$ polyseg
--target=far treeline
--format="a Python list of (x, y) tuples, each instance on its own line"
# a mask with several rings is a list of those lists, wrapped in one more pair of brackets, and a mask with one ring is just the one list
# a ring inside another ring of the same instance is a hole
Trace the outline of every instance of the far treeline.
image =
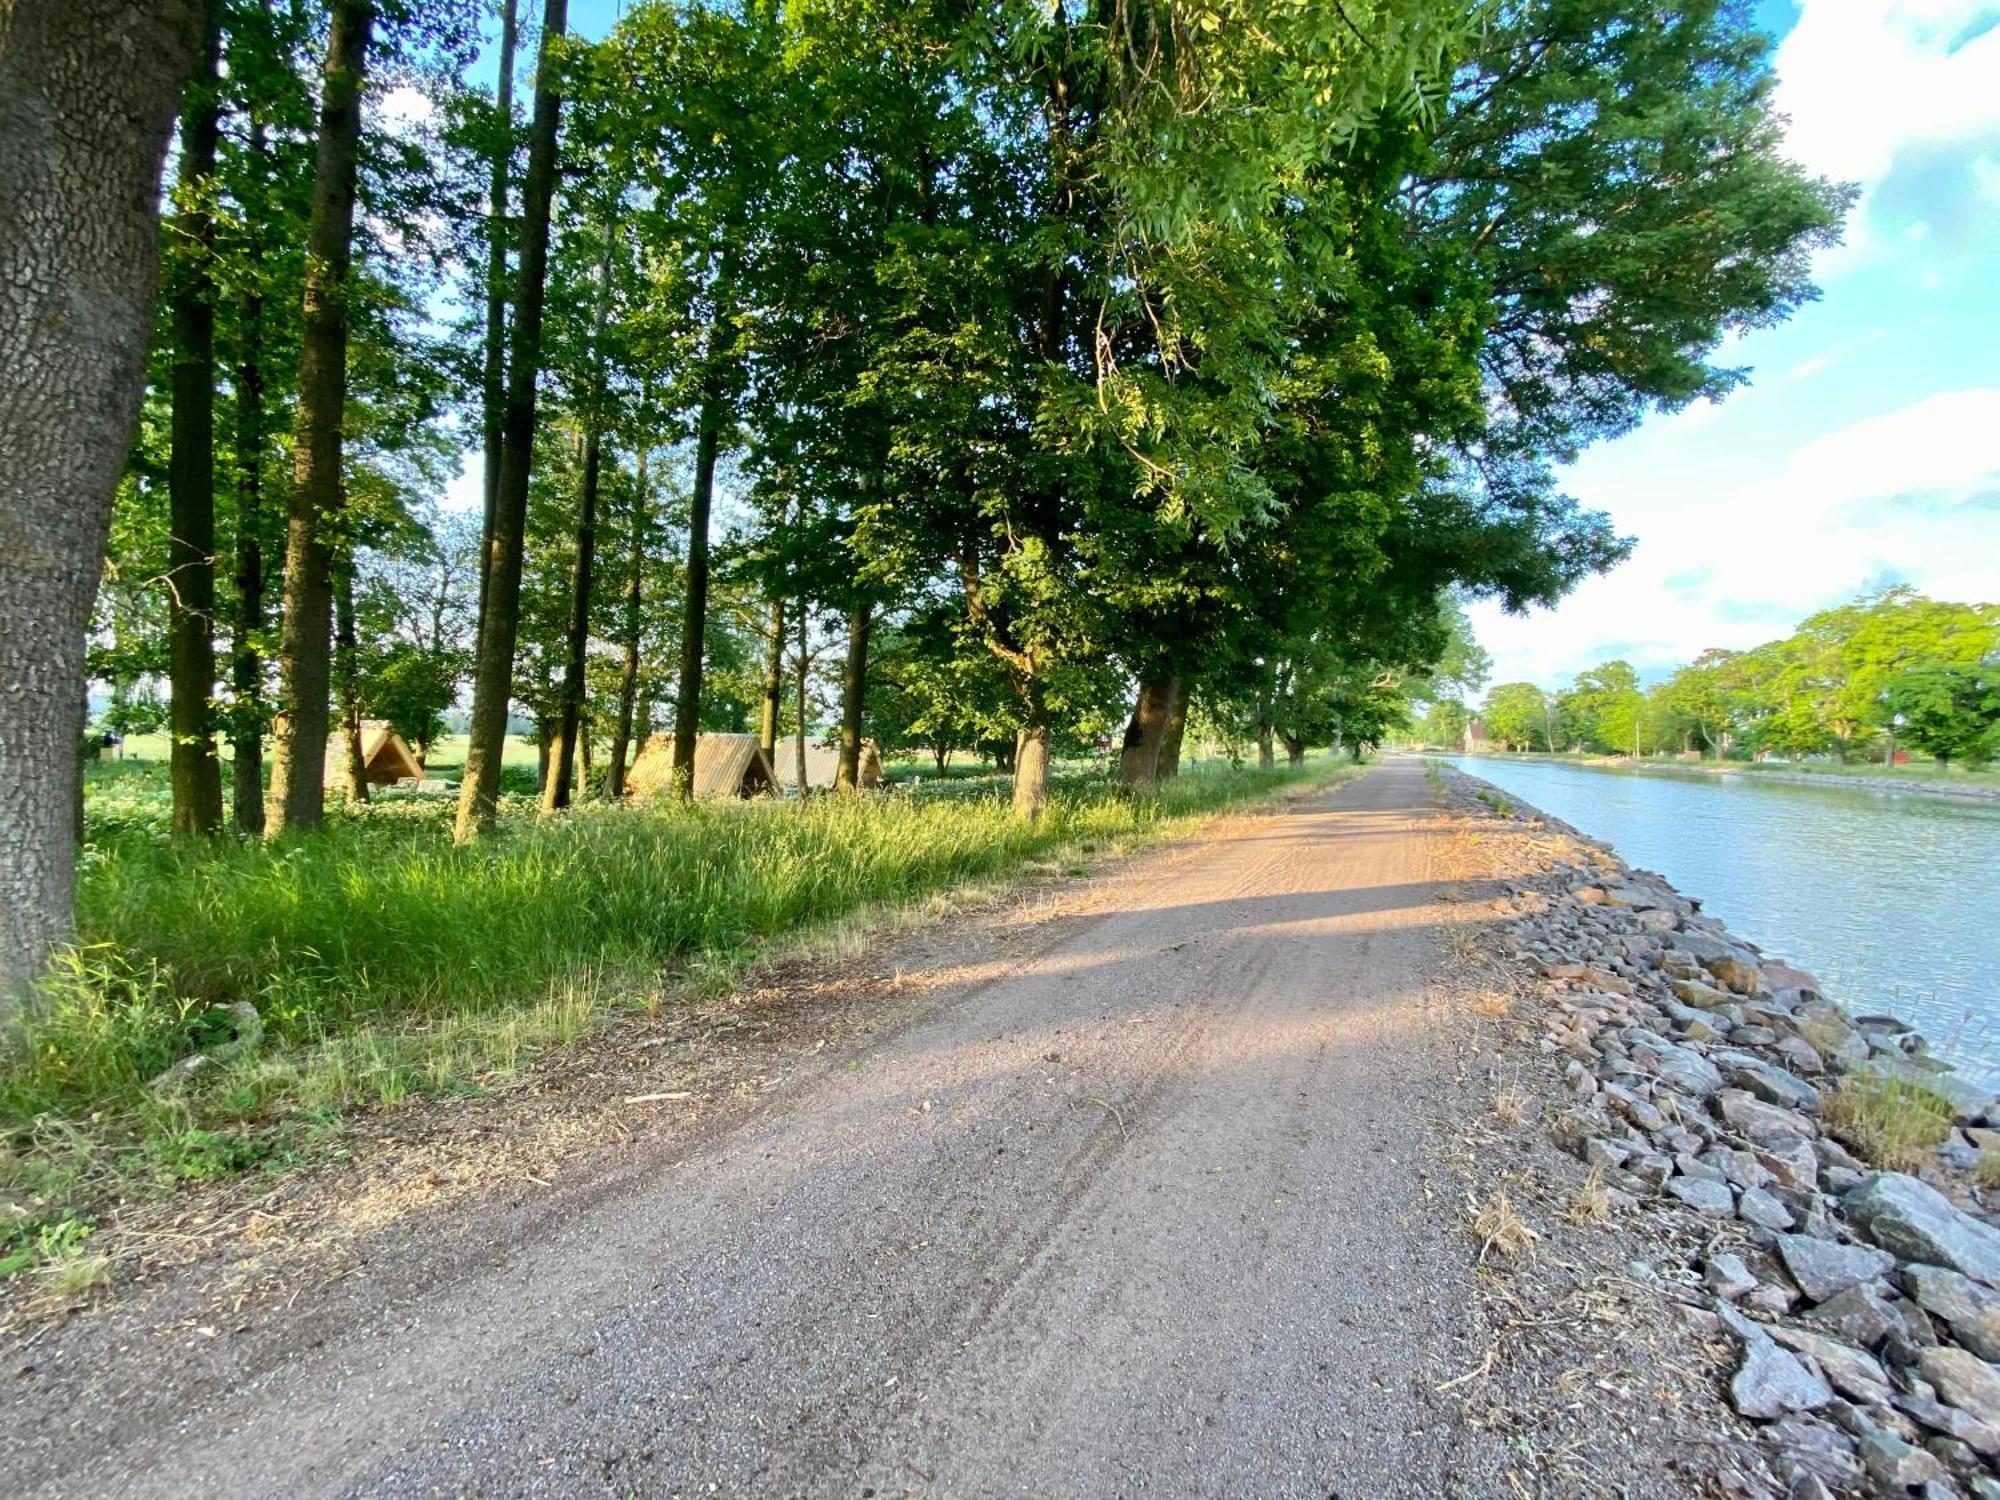
[[(153, 680), (167, 680), (175, 832), (184, 841), (318, 836), (329, 752), (351, 764), (362, 719), (388, 717), (421, 743), (468, 697), (471, 729), (455, 837), (478, 841), (495, 826), (510, 716), (541, 725), (546, 813), (590, 790), (614, 799), (651, 724), (671, 724), (681, 766), (701, 728), (803, 729), (818, 658), (849, 783), (864, 735), (939, 751), (982, 746), (1012, 772), (1016, 811), (1040, 815), (1052, 754), (1122, 735), (1121, 780), (1136, 791), (1173, 772), (1189, 711), (1262, 746), (1372, 740), (1452, 645), (1457, 598), (1547, 604), (1627, 547), (1555, 487), (1552, 466), (1653, 411), (1725, 394), (1741, 373), (1712, 362), (1726, 336), (1780, 320), (1811, 295), (1809, 256), (1834, 241), (1851, 193), (1784, 160), (1764, 37), (1727, 0), (1532, 0), (1470, 7), (1445, 0), (813, 0), (631, 4), (601, 41), (569, 35), (566, 0), (46, 0), (17, 7), (0, 37), (8, 158), (0, 178), (0, 630), (0, 983), (30, 977), (70, 928), (86, 687), (105, 683), (123, 723)], [(486, 477), (476, 514), (441, 510), (443, 486), (472, 449)]]
[[(1706, 756), (1830, 756), (1840, 761), (1894, 760), (1899, 749), (1929, 755), (1941, 764), (1985, 765), (2000, 756), (2000, 605), (1938, 602), (1898, 586), (1810, 616), (1793, 634), (1747, 651), (1709, 650), (1644, 692), (1631, 665), (1615, 660), (1577, 676), (1568, 690), (1548, 691), (1523, 681), (1494, 686), (1477, 712), (1486, 739), (1511, 750), (1580, 750), (1626, 755), (1665, 751)], [(1435, 743), (1460, 744), (1471, 714), (1459, 703), (1437, 703), (1421, 728)]]

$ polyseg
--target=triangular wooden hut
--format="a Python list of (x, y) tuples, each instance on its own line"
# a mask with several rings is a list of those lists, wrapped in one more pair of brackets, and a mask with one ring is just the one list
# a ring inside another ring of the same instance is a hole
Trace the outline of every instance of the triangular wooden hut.
[[(729, 796), (748, 797), (771, 791), (775, 784), (772, 768), (754, 734), (703, 733), (697, 736), (693, 769), (693, 791), (696, 796), (713, 797)], [(635, 797), (653, 797), (668, 791), (671, 785), (674, 763), (672, 734), (659, 734), (648, 739), (627, 775), (627, 785)]]
[[(839, 746), (809, 741), (806, 746), (806, 785), (812, 790), (832, 790), (836, 783), (839, 758)], [(773, 757), (779, 782), (787, 790), (796, 790), (798, 785), (796, 740), (780, 740)], [(873, 740), (863, 740), (860, 762), (860, 786), (866, 790), (881, 784), (883, 774), (881, 758)]]
[[(407, 743), (385, 720), (364, 720), (361, 727), (365, 779), (370, 785), (388, 786), (407, 779), (422, 779), (426, 773)], [(324, 776), (327, 785), (344, 784), (346, 772), (346, 750), (343, 736), (338, 730), (329, 744)]]

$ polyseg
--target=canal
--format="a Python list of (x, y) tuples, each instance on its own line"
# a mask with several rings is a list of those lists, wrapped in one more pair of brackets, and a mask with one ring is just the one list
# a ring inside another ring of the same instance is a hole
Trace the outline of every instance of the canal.
[(1808, 968), (1852, 1014), (1891, 1012), (1920, 1027), (1939, 1054), (2000, 1085), (2000, 803), (1761, 781), (1754, 776), (1677, 775), (1481, 756), (1450, 758), (1451, 763), (1615, 848), (1629, 864), (1655, 871), (1766, 953)]

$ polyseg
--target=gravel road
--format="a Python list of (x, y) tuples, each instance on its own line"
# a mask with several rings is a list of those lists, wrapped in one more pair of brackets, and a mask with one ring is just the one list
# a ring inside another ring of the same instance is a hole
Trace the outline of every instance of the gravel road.
[(1236, 820), (1192, 856), (1137, 861), (1111, 909), (995, 979), (931, 1005), (756, 1117), (596, 1202), (542, 1239), (498, 1250), (470, 1272), (404, 1290), (375, 1316), (247, 1376), (222, 1399), (39, 1472), (37, 1494), (76, 1495), (1292, 1496), (1348, 1499), (1493, 1493), (1487, 1454), (1435, 1388), (1466, 1367), (1458, 1317), (1472, 1273), (1458, 1205), (1428, 1201), (1416, 1147), (1455, 1087), (1448, 1027), (1423, 976), (1452, 907), (1438, 904), (1428, 788), (1419, 766), (1402, 761), (1275, 816)]

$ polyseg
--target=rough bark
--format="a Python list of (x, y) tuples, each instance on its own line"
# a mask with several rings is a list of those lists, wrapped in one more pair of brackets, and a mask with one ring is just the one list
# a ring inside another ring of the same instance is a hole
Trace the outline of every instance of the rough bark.
[[(263, 729), (265, 714), (263, 668), (265, 613), (263, 474), (265, 434), (263, 348), (264, 299), (258, 270), (252, 269), (238, 309), (239, 337), (234, 379), (236, 412), (234, 580), (235, 606), (231, 644), (232, 818), (239, 832), (259, 836), (264, 830)], [(250, 228), (246, 252), (252, 268), (261, 267), (262, 237), (257, 214), (245, 215)], [(253, 117), (250, 126), (251, 153), (260, 171), (265, 167), (263, 125)]]
[(112, 499), (137, 422), (154, 296), (161, 168), (182, 84), (194, 66), (198, 32), (194, 0), (67, 0), (0, 6), (0, 1018), (71, 929), (86, 692), (85, 638), (107, 538)]
[(356, 658), (358, 645), (353, 597), (353, 572), (351, 559), (344, 557), (338, 562), (334, 671), (344, 754), (343, 783), (348, 802), (365, 805), (370, 799), (362, 732), (362, 714), (358, 691)]
[(1278, 737), (1285, 747), (1289, 764), (1296, 766), (1303, 762), (1305, 749), (1304, 741), (1283, 730), (1278, 730)]
[(863, 598), (851, 611), (849, 636), (842, 677), (841, 720), (835, 788), (842, 791), (858, 790), (860, 785), (868, 651), (874, 616), (873, 602)]
[(519, 620), (523, 543), (535, 423), (550, 215), (557, 168), (557, 140), (562, 103), (552, 59), (566, 29), (567, 0), (545, 0), (528, 168), (523, 185), (522, 218), (499, 487), (486, 567), (487, 585), (479, 633), (469, 745), (454, 836), (462, 843), (490, 829), (496, 813)]
[(607, 774), (607, 795), (614, 801), (626, 796), (627, 761), (632, 744), (639, 684), (645, 540), (650, 521), (650, 497), (648, 487), (648, 450), (642, 443), (637, 454), (629, 538), (622, 635), (624, 654), (621, 672), (618, 714)]
[(1275, 674), (1267, 663), (1259, 691), (1257, 726), (1258, 762), (1260, 769), (1269, 770), (1274, 767), (1275, 761), (1273, 745)]
[(796, 725), (794, 741), (796, 786), (802, 803), (810, 793), (807, 775), (808, 702), (811, 659), (809, 652), (809, 627), (810, 609), (802, 599), (798, 611), (797, 625), (796, 690)]
[(1157, 780), (1171, 779), (1178, 775), (1186, 723), (1188, 703), (1184, 680), (1175, 679), (1155, 772)]
[(602, 450), (603, 362), (602, 343), (609, 302), (611, 235), (607, 233), (598, 266), (599, 285), (593, 319), (593, 361), (591, 403), (586, 416), (569, 613), (566, 627), (564, 676), (559, 692), (554, 767), (543, 794), (543, 811), (563, 810), (571, 803), (584, 699), (595, 559)]
[(186, 93), (181, 117), (178, 195), (182, 205), (172, 228), (181, 252), (170, 282), (169, 311), (172, 332), (171, 441), (168, 471), (170, 530), (168, 546), (171, 830), (176, 838), (211, 836), (221, 830), (222, 812), (221, 778), (213, 722), (216, 664), (214, 642), (215, 597), (214, 420), (216, 375), (215, 338), (214, 219), (208, 208), (219, 143), (221, 23), (218, 0), (204, 5), (199, 67)]
[[(684, 800), (691, 795), (693, 760), (698, 731), (705, 652), (705, 629), (709, 581), (710, 525), (715, 471), (726, 404), (713, 371), (700, 410), (695, 469), (691, 491), (680, 667), (675, 709), (673, 795)], [(709, 337), (708, 361), (712, 368), (719, 356), (725, 316), (719, 311)]]
[(498, 49), (494, 154), (490, 166), (487, 230), (488, 257), (482, 388), (483, 454), (483, 519), (477, 617), (483, 619), (503, 453), (506, 391), (507, 229), (513, 124), (513, 76), (517, 37), (518, 0), (502, 0)]
[(784, 664), (786, 608), (785, 599), (779, 598), (770, 602), (770, 636), (764, 666), (759, 725), (759, 743), (767, 758), (774, 761), (784, 683)]
[(1135, 706), (1124, 735), (1118, 770), (1119, 785), (1128, 792), (1138, 794), (1150, 792), (1156, 784), (1162, 744), (1166, 735), (1173, 702), (1179, 693), (1179, 679), (1171, 677), (1153, 677), (1142, 681)]
[(335, 0), (325, 58), (305, 275), (293, 485), (288, 507), (280, 678), (284, 716), (277, 722), (266, 828), (269, 836), (322, 826), (324, 812), (324, 763), (328, 738), (333, 538), (343, 500), (342, 434), (347, 383), (348, 287), (366, 55), (375, 16), (372, 0)]
[(1047, 806), (1051, 732), (1045, 716), (1033, 716), (1021, 729), (1016, 740), (1012, 807), (1015, 815), (1031, 823), (1039, 820)]

